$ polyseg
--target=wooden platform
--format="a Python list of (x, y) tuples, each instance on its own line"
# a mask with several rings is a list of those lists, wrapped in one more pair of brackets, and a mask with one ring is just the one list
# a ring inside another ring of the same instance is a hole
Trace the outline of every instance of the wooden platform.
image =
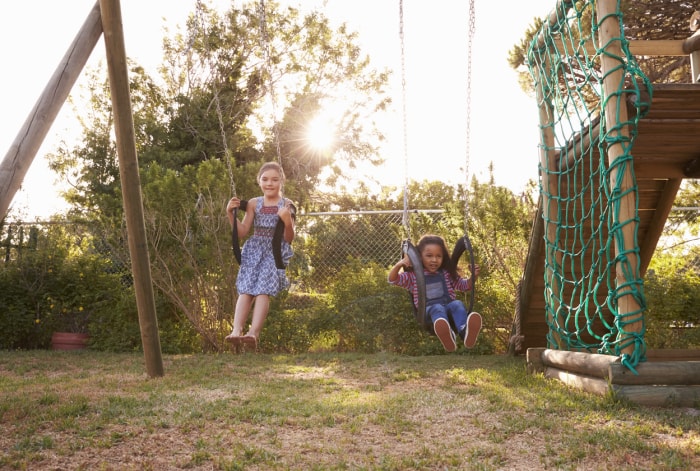
[[(700, 178), (700, 102), (700, 84), (660, 84), (654, 86), (652, 105), (646, 116), (639, 121), (637, 129), (638, 133), (632, 151), (639, 195), (639, 218), (638, 239), (640, 247), (641, 272), (643, 277), (650, 262), (683, 178)], [(523, 354), (530, 348), (547, 346), (548, 327), (545, 318), (544, 277), (544, 242), (541, 202), (534, 222), (526, 264), (520, 286), (515, 330), (521, 334), (513, 352)], [(608, 292), (600, 292), (599, 296), (605, 297)], [(628, 108), (630, 116), (634, 109)]]

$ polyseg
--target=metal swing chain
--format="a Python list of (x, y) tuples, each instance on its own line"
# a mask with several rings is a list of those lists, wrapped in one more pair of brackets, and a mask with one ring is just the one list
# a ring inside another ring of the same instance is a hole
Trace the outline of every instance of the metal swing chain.
[(472, 280), (471, 292), (468, 309), (468, 314), (472, 312), (475, 298), (475, 266), (473, 249), (468, 236), (469, 204), (469, 174), (471, 139), (471, 103), (472, 93), (471, 86), (472, 84), (473, 40), (475, 33), (475, 0), (469, 0), (469, 7), (468, 49), (467, 58), (467, 86), (466, 109), (467, 113), (466, 126), (466, 146), (465, 169), (465, 207), (464, 230), (464, 243), (470, 257), (469, 261)]
[(405, 53), (404, 15), (403, 0), (399, 0), (399, 29), (401, 60), (401, 75), (402, 97), (403, 138), (404, 170), (405, 182), (404, 180), (403, 209), (403, 216), (402, 220), (406, 233), (407, 239), (411, 240), (411, 231), (408, 216), (408, 209), (409, 177), (408, 172), (409, 168), (408, 161), (408, 143), (407, 138), (408, 134), (407, 117), (406, 78)]
[(263, 49), (265, 72), (267, 75), (267, 81), (263, 80), (262, 82), (267, 85), (266, 88), (270, 95), (272, 116), (273, 120), (272, 129), (278, 163), (282, 166), (281, 150), (277, 120), (277, 105), (272, 74), (271, 57), (270, 42), (266, 26), (267, 22), (266, 17), (266, 8), (264, 0), (260, 0), (259, 5), (261, 43), (261, 48)]
[[(219, 95), (219, 88), (214, 81), (213, 88), (215, 110), (217, 115), (224, 153), (224, 157), (230, 182), (231, 192), (234, 197), (237, 194), (233, 171), (232, 160), (232, 156), (228, 144), (221, 105)], [(204, 6), (201, 0), (197, 0), (195, 7), (194, 25), (190, 33), (190, 37), (187, 49), (186, 54), (190, 55), (196, 39), (197, 35), (201, 34), (208, 53), (210, 52), (209, 43), (205, 26)], [(208, 67), (213, 68), (210, 62)], [(198, 205), (201, 198), (201, 193), (198, 201)]]
[(219, 98), (219, 92), (217, 87), (214, 93), (214, 98), (216, 106), (216, 110), (219, 122), (224, 151), (224, 155), (230, 180), (232, 195), (236, 197), (236, 187), (233, 173), (232, 156), (228, 146), (226, 132), (223, 119), (223, 115)]
[(469, 5), (468, 51), (467, 54), (467, 73), (466, 106), (466, 146), (465, 169), (465, 233), (467, 233), (468, 227), (469, 205), (468, 191), (469, 185), (469, 173), (471, 146), (471, 110), (472, 92), (471, 88), (472, 84), (472, 64), (473, 40), (475, 33), (475, 4), (474, 0), (470, 0)]

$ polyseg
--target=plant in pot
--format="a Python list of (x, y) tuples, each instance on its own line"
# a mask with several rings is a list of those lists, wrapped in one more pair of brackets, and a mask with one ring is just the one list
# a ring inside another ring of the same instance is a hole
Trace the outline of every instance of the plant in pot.
[(57, 350), (71, 350), (82, 349), (86, 347), (89, 339), (88, 329), (90, 314), (90, 310), (85, 308), (80, 302), (63, 302), (49, 298), (50, 311), (54, 329), (51, 340), (52, 349)]

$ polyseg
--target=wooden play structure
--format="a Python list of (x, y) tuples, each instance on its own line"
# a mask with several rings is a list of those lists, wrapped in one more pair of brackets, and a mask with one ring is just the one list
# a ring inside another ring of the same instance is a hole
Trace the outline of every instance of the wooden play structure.
[[(528, 58), (540, 108), (540, 162), (541, 196), (530, 242), (529, 251), (517, 298), (512, 351), (526, 354), (529, 369), (587, 391), (603, 394), (613, 393), (639, 404), (694, 407), (700, 406), (700, 350), (647, 351), (644, 341), (643, 279), (683, 178), (700, 178), (700, 94), (698, 53), (700, 37), (697, 33), (683, 41), (625, 41), (622, 15), (615, 0), (597, 0), (582, 7), (580, 2), (560, 0), (530, 47)], [(690, 55), (693, 80), (682, 84), (651, 84), (636, 66), (635, 55)], [(593, 68), (585, 80), (571, 72), (574, 67)], [(577, 115), (579, 122), (562, 122), (562, 118)], [(589, 115), (579, 113), (588, 104)]]
[(98, 0), (91, 10), (77, 35), (59, 64), (0, 165), (0, 219), (5, 217), (11, 202), (21, 185), (36, 154), (100, 37), (104, 38), (115, 123), (115, 131), (130, 253), (142, 341), (148, 374), (152, 377), (163, 376), (163, 367), (146, 237), (130, 95), (128, 73), (120, 6), (119, 0)]

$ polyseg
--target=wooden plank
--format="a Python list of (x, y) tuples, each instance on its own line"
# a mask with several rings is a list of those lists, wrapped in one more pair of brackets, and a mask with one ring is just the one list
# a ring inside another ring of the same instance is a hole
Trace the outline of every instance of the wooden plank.
[(663, 362), (643, 362), (638, 364), (635, 368), (636, 374), (620, 364), (610, 364), (608, 375), (610, 382), (614, 384), (625, 385), (700, 385), (700, 361), (665, 361)]
[(663, 361), (700, 361), (700, 349), (648, 349), (646, 355), (648, 362)]
[(663, 407), (697, 407), (700, 402), (700, 386), (672, 386), (668, 385), (664, 386), (630, 385), (611, 385), (611, 389), (617, 397), (624, 398), (639, 405)]
[(645, 162), (642, 157), (635, 155), (635, 175), (639, 178), (652, 178), (654, 177), (668, 179), (683, 179), (685, 176), (683, 169), (684, 164), (664, 162)]

